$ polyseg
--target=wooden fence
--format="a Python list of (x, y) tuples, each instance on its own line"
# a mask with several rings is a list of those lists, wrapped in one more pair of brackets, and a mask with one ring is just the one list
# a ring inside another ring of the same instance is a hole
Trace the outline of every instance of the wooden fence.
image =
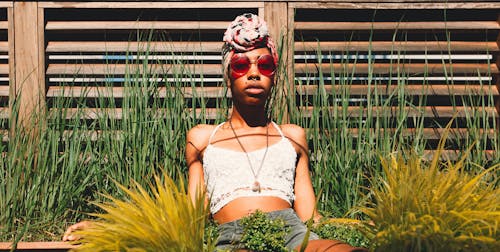
[[(423, 95), (429, 96), (424, 114), (430, 120), (444, 122), (456, 114), (464, 118), (468, 108), (447, 97), (454, 96), (484, 97), (492, 94), (497, 104), (481, 108), (488, 120), (497, 120), (500, 106), (498, 87), (499, 17), (500, 3), (491, 1), (312, 1), (293, 1), (206, 1), (192, 2), (170, 1), (72, 1), (0, 1), (0, 117), (8, 118), (14, 97), (20, 101), (19, 118), (27, 118), (30, 114), (51, 108), (50, 100), (59, 97), (79, 97), (84, 93), (89, 98), (105, 95), (120, 98), (125, 92), (123, 85), (127, 60), (140, 58), (140, 54), (146, 50), (159, 59), (167, 60), (179, 55), (190, 56), (188, 66), (192, 75), (186, 82), (185, 92), (187, 96), (195, 92), (209, 99), (222, 96), (220, 60), (221, 37), (228, 24), (235, 16), (245, 12), (257, 13), (266, 19), (274, 38), (283, 38), (288, 76), (287, 91), (306, 97), (317, 92), (321, 72), (327, 93), (340, 88), (341, 78), (349, 79), (352, 116), (357, 118), (361, 112), (356, 107), (372, 89), (367, 82), (384, 83), (377, 88), (379, 93), (391, 93), (397, 85), (388, 85), (400, 78), (405, 81), (405, 92), (417, 99)], [(169, 35), (161, 40), (150, 40), (146, 43), (132, 42), (153, 29)], [(429, 123), (425, 130), (426, 139), (438, 139), (441, 132)], [(163, 68), (152, 71), (162, 71), (163, 82), (173, 75)], [(87, 117), (92, 118), (101, 108), (88, 110)], [(162, 89), (159, 94), (167, 96), (170, 90)], [(305, 116), (312, 108), (303, 105)], [(346, 72), (350, 76), (338, 76), (333, 73)], [(112, 83), (112, 88), (102, 86), (103, 82)], [(215, 111), (209, 109), (209, 115), (215, 116)], [(2, 125), (4, 131), (9, 129), (9, 125)], [(422, 88), (422, 83), (426, 83), (428, 88)], [(411, 106), (406, 106), (412, 116)], [(398, 77), (394, 73), (405, 73)], [(114, 114), (119, 115), (119, 108)]]

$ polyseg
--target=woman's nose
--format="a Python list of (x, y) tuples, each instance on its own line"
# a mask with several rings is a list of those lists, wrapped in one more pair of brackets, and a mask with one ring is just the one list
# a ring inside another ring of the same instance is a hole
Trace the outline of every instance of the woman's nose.
[(248, 72), (248, 79), (260, 79), (260, 73), (258, 69), (257, 64), (256, 62), (251, 62), (250, 64), (250, 68)]

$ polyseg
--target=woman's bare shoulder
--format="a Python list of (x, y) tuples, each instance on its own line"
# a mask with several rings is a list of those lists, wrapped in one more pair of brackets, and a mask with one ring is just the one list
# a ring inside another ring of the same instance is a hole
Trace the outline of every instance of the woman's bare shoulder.
[(212, 133), (217, 125), (203, 124), (198, 124), (190, 129), (187, 133), (186, 139), (188, 143), (190, 143), (194, 145), (199, 149), (203, 149), (208, 145), (208, 141)]
[(306, 144), (306, 134), (305, 129), (298, 125), (294, 124), (281, 124), (283, 125), (279, 125), (284, 135), (293, 142), (297, 144), (302, 146)]
[(280, 125), (279, 125), (281, 129), (285, 135), (286, 136), (290, 138), (301, 137), (305, 136), (305, 130), (301, 126), (294, 124), (282, 124)]

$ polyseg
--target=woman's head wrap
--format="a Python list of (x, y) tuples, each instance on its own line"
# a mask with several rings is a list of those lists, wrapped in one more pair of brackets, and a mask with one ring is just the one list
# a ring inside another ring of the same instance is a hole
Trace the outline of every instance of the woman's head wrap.
[(228, 68), (231, 57), (236, 52), (247, 52), (259, 48), (269, 48), (277, 66), (278, 56), (275, 45), (270, 36), (269, 35), (267, 25), (265, 21), (254, 14), (248, 13), (235, 17), (235, 20), (230, 23), (223, 37), (224, 44), (222, 49), (223, 59), (223, 71), (224, 79), (228, 80), (229, 77), (228, 72)]

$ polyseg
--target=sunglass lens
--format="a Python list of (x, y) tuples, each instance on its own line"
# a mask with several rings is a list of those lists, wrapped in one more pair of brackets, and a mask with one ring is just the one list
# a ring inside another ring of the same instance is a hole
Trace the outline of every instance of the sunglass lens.
[(261, 74), (262, 73), (264, 75), (269, 76), (274, 74), (275, 68), (274, 60), (272, 56), (268, 55), (264, 55), (258, 58), (258, 68)]
[(232, 59), (230, 65), (231, 63), (231, 69), (235, 72), (239, 74), (244, 74), (248, 71), (250, 67), (250, 63), (248, 57), (244, 56), (235, 55)]

